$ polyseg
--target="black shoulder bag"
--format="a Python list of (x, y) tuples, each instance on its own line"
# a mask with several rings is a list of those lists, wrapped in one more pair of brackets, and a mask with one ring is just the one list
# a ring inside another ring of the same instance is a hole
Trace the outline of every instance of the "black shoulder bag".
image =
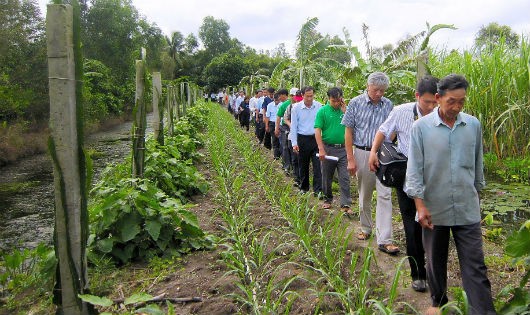
[[(394, 187), (399, 188), (403, 187), (405, 180), (407, 164), (407, 157), (403, 154), (397, 151), (397, 146), (393, 143), (383, 142), (377, 153), (377, 155), (379, 162), (379, 167), (376, 172), (376, 175), (383, 185), (390, 187)], [(417, 120), (418, 116), (415, 104), (413, 111), (414, 115), (414, 120)]]

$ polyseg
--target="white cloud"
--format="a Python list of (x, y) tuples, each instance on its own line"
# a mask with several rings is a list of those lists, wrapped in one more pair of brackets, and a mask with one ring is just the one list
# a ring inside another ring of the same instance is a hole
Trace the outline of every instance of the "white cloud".
[[(157, 24), (166, 35), (178, 30), (185, 35), (192, 33), (197, 34), (204, 17), (211, 15), (218, 19), (224, 19), (230, 26), (230, 34), (245, 44), (256, 49), (273, 49), (283, 42), (292, 50), (298, 33), (303, 23), (310, 17), (318, 17), (320, 22), (317, 28), (323, 34), (337, 35), (343, 39), (343, 26), (348, 30), (355, 45), (363, 48), (361, 25), (365, 22), (369, 27), (369, 38), (372, 45), (378, 47), (388, 43), (394, 44), (408, 34), (415, 34), (426, 29), (426, 21), (431, 25), (440, 24), (453, 24), (458, 30), (440, 30), (432, 36), (431, 45), (435, 47), (460, 48), (469, 48), (473, 43), (474, 36), (482, 26), (492, 22), (508, 25), (519, 34), (530, 34), (530, 20), (526, 17), (530, 9), (530, 1), (526, 0), (448, 0), (444, 1), (426, 0), (330, 0), (326, 1), (314, 0), (266, 0), (260, 1), (238, 0), (223, 1), (217, 0), (191, 0), (185, 1), (163, 0), (133, 0), (133, 4), (149, 21)], [(48, 1), (38, 0), (42, 7)]]

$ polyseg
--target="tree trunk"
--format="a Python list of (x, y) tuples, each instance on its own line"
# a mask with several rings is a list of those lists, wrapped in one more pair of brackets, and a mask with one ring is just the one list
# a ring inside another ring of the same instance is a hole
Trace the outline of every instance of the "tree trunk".
[(133, 159), (132, 163), (133, 171), (133, 177), (142, 179), (144, 171), (145, 147), (146, 112), (145, 91), (145, 65), (143, 60), (136, 60), (136, 86), (135, 107), (133, 111), (134, 120), (132, 134), (133, 132)]
[(92, 306), (78, 298), (78, 294), (88, 294), (88, 281), (86, 255), (86, 247), (88, 231), (88, 217), (86, 205), (86, 173), (83, 146), (81, 94), (82, 66), (79, 35), (79, 4), (75, 1), (75, 20), (73, 6), (59, 4), (47, 6), (46, 32), (47, 36), (47, 51), (49, 74), (50, 120), (51, 136), (49, 142), (49, 148), (54, 168), (55, 204), (55, 229), (54, 234), (55, 250), (58, 260), (56, 284), (54, 290), (54, 302), (57, 306), (57, 314), (89, 314), (94, 313)]
[(163, 123), (162, 119), (163, 113), (163, 107), (159, 106), (162, 95), (161, 72), (154, 72), (152, 79), (153, 89), (152, 87), (153, 94), (152, 99), (153, 97), (153, 119), (154, 137), (160, 145), (164, 145), (163, 130)]

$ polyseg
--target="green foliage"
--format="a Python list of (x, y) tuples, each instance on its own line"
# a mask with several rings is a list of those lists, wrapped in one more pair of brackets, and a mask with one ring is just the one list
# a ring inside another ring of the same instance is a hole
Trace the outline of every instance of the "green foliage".
[(493, 48), (503, 41), (511, 48), (519, 48), (519, 38), (518, 34), (513, 31), (509, 26), (505, 25), (501, 25), (495, 22), (492, 22), (485, 26), (483, 25), (480, 29), (476, 35), (474, 40), (476, 48), (480, 50), (488, 50)]
[(156, 182), (157, 186), (168, 195), (178, 198), (182, 202), (186, 202), (189, 196), (199, 193), (205, 193), (207, 190), (207, 185), (202, 176), (193, 165), (193, 162), (198, 160), (200, 154), (196, 152), (196, 142), (186, 135), (177, 135), (177, 136), (165, 138), (166, 142), (163, 146), (159, 145), (156, 141), (148, 141), (146, 144), (148, 154), (146, 158), (145, 176), (150, 179)]
[(147, 259), (154, 256), (171, 256), (184, 254), (192, 250), (208, 247), (210, 243), (199, 226), (195, 215), (186, 209), (179, 201), (169, 197), (151, 182), (143, 179), (124, 178), (117, 183), (117, 187), (97, 187), (96, 200), (90, 207), (91, 241), (92, 249), (98, 253), (111, 255), (115, 260), (124, 263), (139, 259)]
[(124, 103), (121, 98), (123, 91), (114, 81), (111, 69), (99, 61), (88, 59), (84, 61), (84, 84), (83, 88), (84, 98), (84, 113), (86, 121), (102, 121), (110, 115), (120, 115), (124, 108)]
[(34, 249), (30, 249), (16, 250), (12, 253), (0, 253), (0, 296), (8, 296), (7, 303), (9, 308), (15, 308), (23, 304), (31, 305), (35, 301), (29, 301), (25, 298), (21, 299), (17, 296), (29, 290), (33, 290), (36, 296), (44, 296), (50, 292), (53, 286), (54, 281), (56, 262), (54, 249), (41, 243)]
[(204, 77), (210, 90), (216, 91), (229, 85), (233, 86), (238, 84), (240, 79), (248, 72), (249, 68), (245, 61), (242, 57), (226, 53), (213, 58), (204, 70)]
[(212, 58), (217, 56), (228, 51), (231, 45), (229, 31), (230, 26), (225, 21), (221, 19), (217, 19), (212, 16), (208, 16), (204, 18), (199, 30), (198, 34), (207, 52)]
[[(180, 120), (174, 137), (166, 137), (165, 145), (159, 145), (154, 139), (149, 139), (146, 143), (147, 152), (144, 178), (130, 178), (129, 159), (122, 164), (107, 169), (101, 181), (95, 185), (91, 192), (93, 199), (89, 209), (92, 235), (90, 242), (93, 253), (110, 255), (116, 262), (125, 263), (139, 259), (146, 260), (156, 256), (172, 257), (181, 255), (193, 250), (211, 247), (211, 238), (200, 229), (196, 216), (183, 205), (192, 194), (207, 191), (207, 186), (202, 177), (193, 165), (201, 156), (195, 151), (200, 143), (197, 139), (200, 129), (205, 125), (204, 121), (207, 110), (195, 106), (190, 108), (187, 115)], [(90, 258), (94, 261), (98, 260), (98, 256)]]
[(506, 248), (506, 254), (512, 257), (514, 265), (521, 264), (525, 267), (526, 272), (519, 283), (519, 287), (511, 288), (505, 288), (499, 295), (502, 297), (509, 296), (508, 302), (504, 304), (498, 314), (530, 314), (530, 293), (527, 286), (528, 286), (530, 278), (530, 219), (523, 224), (519, 230), (515, 232), (507, 239)]
[(49, 110), (47, 92), (46, 42), (44, 35), (44, 24), (37, 4), (31, 1), (14, 0), (0, 2), (0, 120), (11, 120), (21, 117), (28, 119), (46, 117)]

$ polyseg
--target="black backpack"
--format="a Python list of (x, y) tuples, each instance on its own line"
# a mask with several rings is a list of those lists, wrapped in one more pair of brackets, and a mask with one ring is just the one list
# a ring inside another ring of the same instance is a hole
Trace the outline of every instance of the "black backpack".
[(397, 151), (396, 147), (393, 143), (383, 142), (377, 154), (379, 162), (379, 167), (376, 172), (376, 175), (383, 185), (390, 187), (402, 188), (405, 181), (406, 170), (407, 166), (407, 157), (403, 154)]

